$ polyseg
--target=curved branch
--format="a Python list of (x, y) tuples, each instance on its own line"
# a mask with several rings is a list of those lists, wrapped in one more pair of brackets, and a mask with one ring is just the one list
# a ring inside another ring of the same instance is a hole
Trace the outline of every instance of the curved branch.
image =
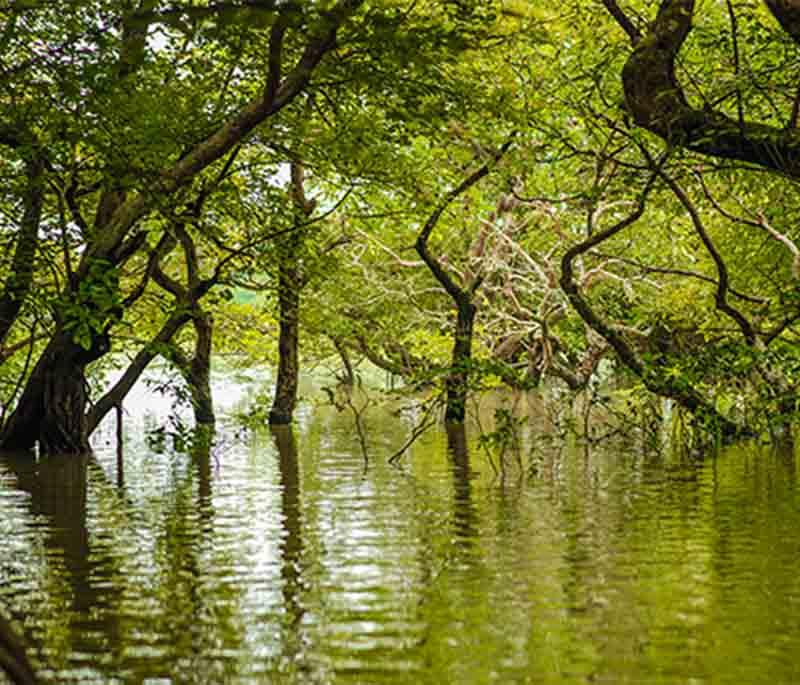
[(568, 249), (562, 259), (560, 285), (575, 310), (589, 327), (601, 336), (614, 350), (622, 362), (634, 373), (641, 378), (647, 389), (659, 396), (671, 398), (690, 411), (708, 420), (727, 438), (742, 434), (742, 428), (724, 417), (692, 387), (668, 377), (656, 370), (649, 368), (620, 330), (597, 313), (580, 290), (574, 278), (574, 260), (600, 243), (616, 235), (636, 222), (644, 213), (646, 199), (652, 189), (657, 171), (649, 179), (639, 198), (637, 205), (633, 212), (615, 224)]
[(671, 176), (660, 170), (657, 172), (686, 210), (689, 215), (696, 232), (714, 262), (718, 277), (715, 299), (716, 307), (732, 319), (739, 327), (748, 345), (753, 346), (757, 341), (757, 334), (750, 321), (737, 309), (730, 304), (727, 299), (729, 287), (729, 274), (724, 260), (707, 232), (695, 205), (680, 185)]
[(193, 316), (187, 307), (178, 307), (163, 324), (161, 328), (151, 341), (146, 344), (136, 355), (118, 381), (98, 401), (94, 403), (87, 415), (88, 435), (93, 432), (108, 412), (122, 402), (152, 360), (159, 354), (161, 350)]
[(442, 200), (435, 208), (427, 220), (416, 241), (415, 247), (418, 254), (437, 280), (456, 303), (469, 300), (469, 292), (460, 287), (446, 271), (442, 266), (439, 260), (431, 254), (428, 248), (428, 239), (443, 213), (453, 201), (488, 175), (491, 169), (509, 148), (513, 141), (509, 138), (493, 156), (492, 160), (482, 166), (465, 179), (457, 186), (449, 191)]

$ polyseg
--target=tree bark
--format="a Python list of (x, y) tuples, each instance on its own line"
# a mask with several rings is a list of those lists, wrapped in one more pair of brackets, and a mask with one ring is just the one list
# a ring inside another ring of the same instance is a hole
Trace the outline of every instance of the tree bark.
[(299, 343), (299, 316), (300, 296), (298, 280), (299, 276), (296, 260), (297, 245), (295, 236), (289, 236), (293, 245), (280, 266), (279, 281), (279, 359), (274, 400), (268, 419), (270, 425), (291, 424), (297, 399), (299, 367), (298, 349)]
[[(111, 187), (102, 193), (95, 217), (93, 237), (84, 251), (65, 298), (98, 320), (112, 319), (101, 331), (92, 330), (88, 352), (79, 346), (61, 324), (39, 360), (12, 415), (0, 434), (0, 447), (30, 449), (38, 442), (43, 453), (63, 452), (78, 454), (89, 451), (85, 366), (110, 350), (107, 330), (120, 315), (108, 317), (100, 304), (82, 296), (80, 286), (97, 269), (119, 267), (141, 246), (144, 233), (129, 235), (154, 204), (150, 193), (127, 193)], [(309, 84), (313, 73), (327, 54), (335, 47), (337, 31), (358, 9), (364, 0), (340, 0), (308, 31), (306, 43), (297, 62), (284, 75), (282, 67), (284, 28), (271, 34), (268, 46), (269, 58), (268, 84), (264, 90), (179, 159), (161, 170), (158, 183), (151, 186), (157, 197), (168, 197), (230, 151), (258, 126), (290, 104)], [(142, 29), (129, 33), (131, 40), (141, 42)], [(132, 72), (131, 63), (122, 65), (126, 75)]]
[(107, 336), (99, 335), (94, 337), (91, 347), (88, 351), (73, 341), (70, 332), (58, 330), (38, 361), (28, 381), (16, 408), (0, 434), (0, 449), (19, 450), (31, 450), (38, 442), (41, 454), (56, 454), (60, 453), (81, 454), (89, 452), (88, 425), (85, 409), (88, 400), (85, 373), (86, 366), (107, 352), (109, 347)]
[(175, 360), (189, 388), (196, 426), (213, 426), (215, 422), (215, 415), (210, 383), (211, 354), (213, 335), (213, 325), (211, 315), (206, 312), (197, 311), (192, 319), (195, 330), (195, 350), (191, 360), (179, 355)]
[(482, 282), (480, 278), (475, 279), (467, 286), (463, 286), (456, 281), (437, 258), (430, 252), (428, 241), (441, 216), (452, 202), (475, 185), (491, 172), (493, 165), (497, 163), (510, 147), (512, 142), (510, 138), (493, 156), (493, 160), (483, 165), (450, 190), (433, 210), (419, 234), (415, 243), (416, 251), (429, 270), (449, 296), (455, 305), (457, 312), (453, 351), (451, 359), (451, 365), (445, 383), (446, 404), (445, 423), (461, 423), (465, 420), (471, 358), (473, 323), (477, 311), (472, 298)]
[(42, 211), (44, 191), (44, 165), (41, 159), (34, 159), (26, 162), (27, 186), (23, 199), (24, 211), (9, 273), (0, 296), (0, 349), (1, 349), (29, 291), (32, 282), (35, 257), (39, 239), (39, 228)]
[(343, 340), (337, 337), (332, 337), (331, 339), (338, 354), (342, 362), (343, 371), (342, 374), (338, 377), (340, 382), (345, 385), (351, 386), (355, 384), (355, 374), (352, 362), (347, 348)]
[(468, 392), (470, 371), (470, 365), (472, 361), (472, 345), (474, 321), (477, 309), (470, 299), (466, 297), (457, 302), (457, 317), (454, 338), (454, 343), (449, 372), (445, 382), (446, 392), (446, 400), (445, 419), (446, 423), (463, 423), (466, 415), (466, 404)]
[[(743, 161), (800, 179), (800, 131), (731, 117), (709, 106), (697, 108), (690, 104), (676, 75), (675, 66), (679, 54), (691, 30), (696, 0), (662, 0), (657, 16), (644, 37), (631, 32), (631, 22), (627, 20), (614, 0), (603, 0), (607, 8), (628, 34), (635, 46), (622, 71), (623, 86), (627, 108), (636, 124), (654, 133), (672, 145), (714, 157)], [(788, 0), (766, 0), (766, 5), (787, 33), (796, 41), (800, 41), (800, 6)]]
[(210, 425), (215, 423), (215, 416), (210, 381), (211, 353), (213, 333), (213, 325), (211, 316), (205, 312), (201, 315), (194, 318), (194, 323), (197, 337), (196, 342), (195, 353), (190, 366), (190, 387), (196, 423), (202, 425)]
[(301, 250), (304, 238), (303, 224), (312, 215), (317, 202), (306, 197), (304, 184), (305, 172), (301, 161), (294, 159), (291, 163), (291, 181), (289, 187), (289, 194), (295, 217), (294, 229), (281, 241), (278, 291), (279, 301), (279, 359), (274, 400), (268, 419), (270, 425), (291, 424), (296, 404), (299, 373), (299, 321), (300, 293), (305, 281), (301, 266)]

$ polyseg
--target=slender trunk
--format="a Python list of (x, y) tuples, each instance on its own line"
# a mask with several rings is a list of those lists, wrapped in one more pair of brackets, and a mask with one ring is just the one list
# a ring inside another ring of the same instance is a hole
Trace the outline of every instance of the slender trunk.
[(0, 347), (1, 349), (29, 291), (32, 282), (44, 193), (44, 166), (39, 159), (27, 163), (28, 184), (23, 198), (24, 212), (9, 273), (0, 296)]
[(215, 424), (215, 417), (210, 382), (211, 351), (213, 334), (213, 327), (211, 315), (204, 312), (197, 315), (193, 320), (196, 333), (195, 353), (189, 364), (187, 379), (191, 395), (196, 424), (209, 426)]
[(297, 396), (299, 366), (298, 355), (299, 325), (299, 305), (300, 301), (298, 281), (299, 275), (294, 251), (280, 267), (279, 284), (279, 314), (280, 320), (279, 343), (279, 361), (274, 400), (269, 416), (269, 425), (288, 424), (292, 422)]
[(343, 373), (338, 377), (340, 382), (345, 385), (352, 386), (355, 382), (355, 375), (352, 363), (346, 346), (340, 338), (336, 337), (331, 338), (342, 362), (343, 369)]
[(450, 423), (463, 423), (466, 415), (466, 403), (469, 385), (473, 330), (475, 316), (477, 311), (475, 306), (468, 298), (461, 298), (458, 302), (457, 317), (451, 365), (446, 382), (446, 401), (445, 422)]

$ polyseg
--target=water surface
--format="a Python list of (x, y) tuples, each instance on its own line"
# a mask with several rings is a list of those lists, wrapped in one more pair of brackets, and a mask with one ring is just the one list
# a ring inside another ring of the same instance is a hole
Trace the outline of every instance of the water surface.
[(510, 459), (504, 474), (496, 474), (474, 437), (437, 430), (425, 434), (395, 468), (385, 460), (408, 437), (409, 421), (374, 406), (365, 413), (369, 453), (366, 465), (350, 413), (307, 404), (294, 432), (261, 430), (238, 436), (226, 429), (216, 446), (180, 452), (143, 442), (144, 423), (130, 417), (122, 463), (113, 444), (113, 422), (100, 434), (94, 458), (40, 460), (9, 456), (0, 459), (0, 606), (30, 643), (43, 679), (51, 683), (659, 683), (800, 683), (800, 512), (795, 455), (767, 447), (739, 446), (703, 459), (647, 454), (631, 446), (570, 447), (556, 453), (523, 454), (523, 469)]

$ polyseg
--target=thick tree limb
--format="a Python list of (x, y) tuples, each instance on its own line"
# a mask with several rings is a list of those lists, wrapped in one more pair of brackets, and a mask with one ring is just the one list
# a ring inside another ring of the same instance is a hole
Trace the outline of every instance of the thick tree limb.
[(800, 3), (796, 0), (765, 0), (765, 3), (786, 33), (797, 43), (800, 44)]
[[(750, 163), (800, 179), (800, 131), (748, 121), (739, 121), (710, 108), (696, 109), (690, 105), (675, 74), (676, 59), (691, 30), (696, 0), (662, 0), (658, 14), (649, 31), (636, 45), (623, 70), (622, 77), (627, 107), (636, 124), (656, 134), (673, 146), (683, 147), (702, 154)], [(771, 0), (767, 5), (781, 24), (793, 37), (800, 36), (800, 9), (797, 2), (790, 0)]]
[[(160, 176), (162, 194), (170, 194), (227, 153), (242, 141), (258, 125), (287, 106), (309, 83), (312, 73), (323, 58), (335, 45), (338, 29), (360, 6), (364, 0), (342, 0), (322, 18), (311, 34), (303, 54), (294, 67), (275, 89), (273, 96), (267, 87), (263, 94), (245, 106), (206, 139), (197, 145), (173, 165), (163, 170)], [(109, 254), (127, 233), (147, 212), (149, 203), (143, 194), (134, 194), (118, 205), (106, 224), (104, 229), (84, 255), (80, 269), (82, 273), (87, 270), (92, 258)]]

